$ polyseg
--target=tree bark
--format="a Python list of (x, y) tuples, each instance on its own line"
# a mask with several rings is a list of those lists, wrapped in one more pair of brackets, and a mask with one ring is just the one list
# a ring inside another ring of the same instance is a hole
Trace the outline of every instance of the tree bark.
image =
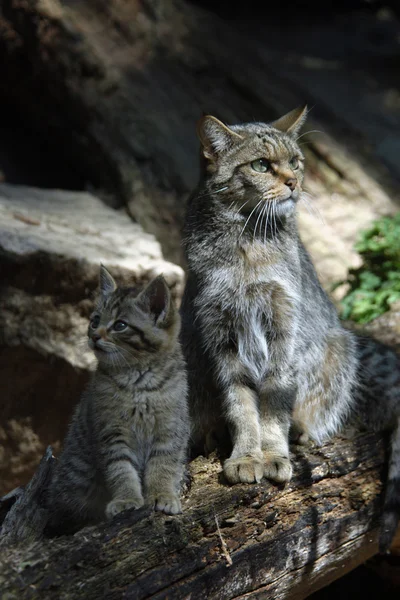
[(381, 477), (384, 470), (384, 443), (380, 437), (366, 433), (351, 440), (338, 438), (321, 448), (294, 448), (294, 480), (284, 488), (265, 482), (250, 486), (240, 485), (228, 487), (223, 480), (219, 462), (215, 457), (208, 460), (200, 457), (191, 464), (192, 484), (184, 499), (182, 516), (170, 517), (144, 509), (122, 513), (111, 522), (85, 529), (73, 536), (2, 548), (0, 555), (0, 586), (5, 597), (53, 599), (84, 598), (88, 600), (101, 598), (114, 599), (217, 599), (248, 598), (301, 599), (345, 574), (377, 552), (377, 531), (381, 506)]

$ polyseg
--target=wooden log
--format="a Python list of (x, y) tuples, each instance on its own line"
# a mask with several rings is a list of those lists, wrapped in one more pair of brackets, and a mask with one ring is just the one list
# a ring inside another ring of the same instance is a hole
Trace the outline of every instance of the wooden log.
[(0, 588), (5, 598), (78, 599), (178, 599), (194, 598), (198, 599), (265, 598), (300, 600), (356, 567), (377, 552), (377, 531), (381, 506), (381, 479), (385, 453), (382, 438), (367, 433), (350, 440), (339, 438), (320, 448), (294, 448), (295, 478), (284, 488), (265, 482), (252, 486), (240, 485), (229, 487), (225, 484), (218, 459), (198, 457), (191, 465), (192, 485), (184, 500), (182, 516), (170, 517), (144, 509), (122, 513), (111, 522), (85, 529), (72, 536), (9, 547), (0, 554)]
[(46, 506), (46, 494), (53, 475), (55, 463), (52, 449), (49, 445), (44, 455), (35, 474), (27, 486), (23, 489), (19, 487), (0, 501), (0, 511), (2, 506), (15, 499), (1, 524), (0, 548), (13, 544), (21, 542), (28, 543), (42, 538), (44, 529), (48, 521), (48, 512)]

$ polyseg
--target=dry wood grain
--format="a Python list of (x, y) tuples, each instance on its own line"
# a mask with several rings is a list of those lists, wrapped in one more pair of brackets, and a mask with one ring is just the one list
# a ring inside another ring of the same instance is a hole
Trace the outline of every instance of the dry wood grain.
[(381, 506), (381, 479), (384, 468), (384, 444), (381, 438), (367, 434), (348, 441), (339, 437), (322, 448), (294, 449), (295, 478), (284, 488), (265, 482), (252, 486), (241, 485), (230, 487), (224, 483), (219, 462), (216, 457), (210, 459), (198, 458), (191, 464), (192, 485), (183, 502), (183, 514), (174, 518), (144, 510), (124, 512), (108, 524), (85, 529), (73, 536), (8, 547), (0, 556), (0, 585), (5, 597), (63, 599), (73, 598), (98, 599), (196, 599), (266, 598), (299, 600), (344, 574), (377, 553), (377, 531)]

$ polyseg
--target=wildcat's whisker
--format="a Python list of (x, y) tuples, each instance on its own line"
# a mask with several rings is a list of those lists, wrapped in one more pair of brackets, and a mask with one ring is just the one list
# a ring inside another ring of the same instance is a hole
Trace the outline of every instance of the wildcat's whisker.
[(269, 223), (271, 208), (271, 202), (268, 202), (266, 216), (265, 220), (264, 233), (264, 243), (266, 243), (267, 239), (267, 230)]
[(264, 235), (263, 239), (264, 243), (265, 244), (267, 240), (267, 230), (269, 217), (270, 209), (270, 202), (269, 200), (266, 204), (264, 219)]
[(311, 130), (306, 132), (305, 132), (301, 134), (301, 135), (296, 138), (296, 142), (304, 136), (313, 133), (318, 133), (325, 134), (326, 136), (325, 132), (318, 130)]
[(325, 227), (326, 223), (320, 211), (308, 201), (307, 196), (304, 192), (303, 192), (300, 197), (300, 201), (304, 202), (303, 203), (310, 215), (316, 217)]
[(259, 236), (261, 240), (262, 238), (262, 231), (263, 221), (264, 219), (267, 206), (267, 202), (264, 202), (264, 203), (261, 210), (261, 216), (259, 224)]
[(257, 234), (257, 227), (261, 216), (262, 216), (265, 205), (265, 204), (266, 203), (262, 204), (258, 215), (257, 218), (253, 232), (253, 241), (254, 241)]
[(220, 193), (228, 189), (229, 187), (230, 186), (225, 186), (215, 190), (213, 190), (197, 197), (200, 198), (201, 198), (209, 196)]
[(261, 199), (252, 210), (249, 215), (239, 235), (239, 240), (242, 235), (247, 225), (251, 218), (251, 217), (260, 204), (263, 202), (263, 199)]
[(275, 210), (275, 200), (272, 200), (272, 211), (271, 209), (272, 215), (272, 237), (274, 243), (275, 241), (276, 229)]
[(240, 212), (249, 201), (247, 201), (243, 203), (237, 210), (236, 212), (235, 210), (235, 215), (238, 215)]

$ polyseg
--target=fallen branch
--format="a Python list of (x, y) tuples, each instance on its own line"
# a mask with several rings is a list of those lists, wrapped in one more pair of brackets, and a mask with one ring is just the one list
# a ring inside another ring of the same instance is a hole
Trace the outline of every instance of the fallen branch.
[(380, 437), (367, 433), (351, 441), (338, 438), (321, 448), (294, 450), (295, 478), (285, 489), (265, 481), (257, 485), (228, 487), (223, 481), (220, 464), (216, 457), (209, 460), (199, 457), (191, 465), (193, 484), (183, 503), (183, 515), (170, 517), (144, 509), (122, 513), (111, 522), (84, 529), (74, 535), (13, 546), (0, 554), (0, 589), (19, 598), (64, 599), (163, 599), (249, 598), (302, 599), (359, 565), (377, 552), (377, 533), (381, 508), (381, 479), (384, 469), (384, 443)]

